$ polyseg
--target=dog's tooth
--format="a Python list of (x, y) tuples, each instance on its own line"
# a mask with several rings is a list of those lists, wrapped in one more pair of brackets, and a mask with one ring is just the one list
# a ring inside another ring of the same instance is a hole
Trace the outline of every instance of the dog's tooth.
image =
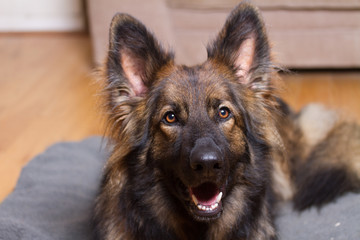
[(224, 193), (220, 192), (216, 199), (216, 203), (219, 203), (221, 200), (223, 194)]
[(197, 206), (199, 210), (206, 210), (206, 206), (204, 206), (200, 204), (197, 205)]
[(192, 196), (191, 195), (193, 202), (196, 204), (194, 205), (198, 205), (198, 201), (195, 195), (193, 193)]
[(199, 204), (197, 204), (197, 208), (200, 210), (205, 211), (211, 211), (217, 208), (219, 205), (218, 203), (215, 203), (210, 206), (206, 206)]

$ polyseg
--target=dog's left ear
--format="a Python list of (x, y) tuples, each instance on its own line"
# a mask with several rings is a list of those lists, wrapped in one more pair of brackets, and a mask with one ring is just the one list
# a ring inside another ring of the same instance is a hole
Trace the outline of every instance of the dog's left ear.
[[(114, 138), (121, 138), (121, 142), (131, 141), (136, 145), (144, 135), (144, 127), (145, 123), (140, 121), (144, 118), (133, 116), (137, 114), (142, 114), (143, 101), (148, 95), (157, 77), (158, 72), (164, 67), (173, 63), (173, 53), (164, 50), (151, 32), (138, 20), (131, 16), (126, 14), (118, 13), (113, 18), (110, 28), (108, 56), (106, 62), (103, 72), (105, 79), (104, 93), (106, 94), (107, 98), (105, 103), (109, 114), (108, 118), (109, 126), (111, 130), (110, 135)], [(131, 130), (134, 127), (126, 127), (133, 125), (137, 131), (127, 132), (123, 129)], [(120, 136), (120, 133), (126, 135), (127, 137)]]
[(248, 3), (245, 2), (238, 5), (232, 12), (228, 18), (223, 28), (215, 40), (212, 45), (208, 46), (208, 58), (222, 62), (231, 67), (242, 84), (248, 85), (252, 88), (264, 88), (267, 80), (265, 76), (272, 70), (269, 45), (264, 24), (257, 9)]
[(155, 74), (160, 68), (173, 60), (172, 53), (164, 51), (160, 44), (141, 22), (129, 15), (118, 13), (114, 17), (111, 23), (109, 41), (109, 50), (106, 65), (106, 73), (108, 81), (108, 88), (112, 91), (113, 97), (113, 101), (117, 102), (117, 96), (134, 97), (141, 97), (146, 94), (154, 79)]

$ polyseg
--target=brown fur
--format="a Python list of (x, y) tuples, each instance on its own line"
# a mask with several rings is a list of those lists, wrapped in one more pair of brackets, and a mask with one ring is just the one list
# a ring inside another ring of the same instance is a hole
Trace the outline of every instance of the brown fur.
[[(294, 199), (294, 207), (301, 210), (314, 205), (318, 207), (349, 191), (358, 191), (360, 187), (360, 129), (358, 125), (338, 121), (333, 113), (322, 108), (310, 107), (299, 113), (294, 113), (277, 95), (275, 88), (277, 70), (272, 61), (265, 28), (257, 9), (245, 2), (233, 10), (218, 36), (208, 47), (208, 61), (193, 67), (179, 66), (174, 63), (173, 54), (164, 50), (156, 40), (139, 21), (126, 14), (117, 14), (111, 23), (109, 53), (104, 72), (106, 83), (107, 108), (109, 113), (109, 130), (113, 145), (113, 151), (105, 167), (104, 179), (95, 209), (96, 231), (100, 239), (265, 239), (277, 239), (276, 232), (273, 222), (273, 209), (279, 201)], [(334, 120), (322, 125), (317, 122), (330, 118)]]

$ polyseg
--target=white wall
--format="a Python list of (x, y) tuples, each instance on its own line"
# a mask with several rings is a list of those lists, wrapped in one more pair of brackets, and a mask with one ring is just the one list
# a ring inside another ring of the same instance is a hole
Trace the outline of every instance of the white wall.
[(23, 32), (32, 31), (77, 31), (85, 29), (85, 18), (82, 0), (0, 0), (0, 32), (14, 32), (19, 31)]

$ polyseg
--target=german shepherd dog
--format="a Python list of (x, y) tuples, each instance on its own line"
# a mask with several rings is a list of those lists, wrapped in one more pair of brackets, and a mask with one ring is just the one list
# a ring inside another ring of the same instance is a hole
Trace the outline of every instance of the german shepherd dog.
[(224, 239), (278, 239), (273, 222), (277, 203), (287, 200), (293, 201), (295, 209), (302, 210), (312, 206), (320, 206), (349, 191), (360, 191), (360, 129), (358, 125), (338, 120), (333, 112), (318, 106), (310, 106), (296, 114), (278, 97), (275, 84), (278, 69), (272, 60), (267, 34), (258, 9), (243, 1), (232, 11), (224, 26), (215, 39), (207, 47), (208, 58), (203, 64), (190, 67), (175, 64), (173, 54), (163, 48), (141, 22), (126, 14), (118, 14), (113, 18), (110, 29), (110, 39), (108, 57), (104, 68), (107, 110), (109, 114), (109, 131), (113, 144), (112, 153), (107, 162), (99, 196), (96, 203), (95, 216), (95, 228), (99, 239), (123, 239), (128, 240), (151, 239), (197, 239), (219, 240)]

